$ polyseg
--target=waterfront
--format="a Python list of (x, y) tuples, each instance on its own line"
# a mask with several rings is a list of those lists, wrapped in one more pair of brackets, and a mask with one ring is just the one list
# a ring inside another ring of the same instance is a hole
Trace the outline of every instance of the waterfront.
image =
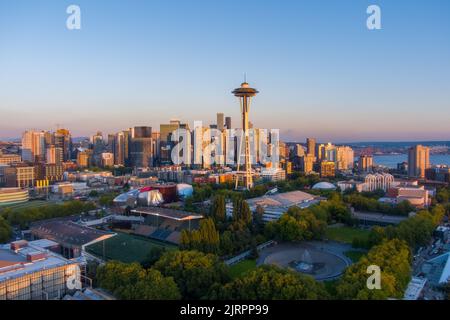
[[(398, 163), (404, 162), (408, 162), (408, 158), (407, 154), (401, 154), (397, 155), (375, 155), (374, 157), (374, 161), (376, 165), (380, 165), (385, 166), (391, 168), (396, 168)], [(430, 155), (430, 161), (432, 165), (442, 164), (450, 166), (450, 155)]]

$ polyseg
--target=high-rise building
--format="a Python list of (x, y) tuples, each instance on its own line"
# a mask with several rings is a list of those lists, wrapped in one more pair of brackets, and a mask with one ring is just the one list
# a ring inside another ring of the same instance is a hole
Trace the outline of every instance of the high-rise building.
[(57, 147), (54, 145), (48, 145), (46, 149), (46, 163), (49, 164), (61, 164), (63, 160), (63, 152), (61, 148)]
[(316, 158), (315, 156), (310, 154), (307, 154), (301, 158), (302, 160), (302, 165), (301, 163), (302, 170), (305, 174), (309, 174), (313, 172), (314, 172), (314, 164), (316, 160)]
[(373, 156), (367, 155), (362, 155), (359, 157), (358, 164), (358, 168), (360, 172), (371, 172), (373, 169), (374, 164), (373, 160)]
[(110, 167), (114, 166), (114, 155), (115, 154), (106, 152), (101, 154), (101, 163), (102, 167)]
[(58, 129), (54, 135), (55, 142), (55, 146), (61, 148), (63, 152), (63, 161), (69, 161), (71, 160), (72, 152), (72, 141), (70, 132), (66, 129)]
[(189, 130), (188, 124), (182, 124), (178, 119), (172, 119), (169, 124), (161, 124), (160, 127), (160, 160), (161, 164), (172, 164), (171, 157), (171, 151), (175, 144), (172, 140), (172, 132), (180, 128), (181, 129), (185, 129)]
[(231, 117), (226, 117), (225, 120), (225, 124), (227, 129), (231, 129), (232, 127), (232, 121)]
[(302, 145), (298, 144), (296, 144), (294, 148), (294, 156), (298, 157), (302, 157), (305, 156), (305, 151)]
[(131, 165), (135, 167), (139, 167), (144, 168), (153, 166), (152, 138), (152, 127), (135, 127), (131, 138), (130, 145), (130, 157)]
[(217, 129), (221, 131), (224, 129), (224, 114), (222, 113), (217, 113)]
[(22, 138), (22, 160), (24, 161), (35, 162), (44, 160), (45, 156), (45, 132), (41, 131), (24, 131)]
[(352, 148), (348, 146), (338, 146), (340, 147), (336, 147), (336, 158), (335, 160), (336, 164), (336, 168), (339, 170), (349, 170), (353, 169), (354, 165), (354, 152)]
[(113, 134), (108, 134), (107, 140), (106, 151), (112, 153), (113, 153), (114, 143), (115, 139), (115, 135)]
[(307, 143), (307, 154), (315, 156), (316, 154), (316, 140), (312, 138), (307, 138), (306, 145)]
[(80, 151), (78, 152), (77, 157), (77, 162), (78, 166), (82, 168), (86, 168), (91, 166), (92, 158), (92, 150), (86, 149), (87, 150)]
[(129, 164), (129, 155), (130, 135), (130, 131), (124, 130), (124, 131), (117, 133), (115, 139), (113, 146), (114, 160), (115, 165), (128, 166)]
[(321, 177), (335, 177), (335, 172), (336, 166), (335, 162), (331, 161), (322, 161), (320, 165), (320, 173)]
[(430, 166), (429, 158), (429, 154), (430, 148), (421, 145), (417, 145), (409, 149), (408, 156), (408, 177), (425, 178), (425, 170), (429, 168)]

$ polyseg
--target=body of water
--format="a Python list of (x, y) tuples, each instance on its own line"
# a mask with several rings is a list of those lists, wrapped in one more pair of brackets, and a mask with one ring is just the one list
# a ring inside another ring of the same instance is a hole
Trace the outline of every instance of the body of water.
[[(374, 161), (376, 165), (382, 165), (391, 168), (397, 168), (397, 163), (407, 162), (409, 157), (405, 154), (401, 154), (399, 155), (375, 155), (374, 157)], [(439, 164), (446, 165), (450, 166), (450, 155), (430, 155), (430, 161), (432, 165), (437, 165)]]

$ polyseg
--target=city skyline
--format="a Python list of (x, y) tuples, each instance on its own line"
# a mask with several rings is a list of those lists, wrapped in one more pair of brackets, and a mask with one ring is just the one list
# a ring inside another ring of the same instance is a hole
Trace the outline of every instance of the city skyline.
[[(99, 130), (106, 134), (141, 125), (156, 127), (172, 118), (179, 118), (188, 123), (198, 120), (214, 124), (217, 112), (239, 120), (239, 112), (230, 93), (243, 79), (243, 74), (247, 73), (248, 80), (264, 93), (256, 98), (257, 106), (250, 114), (255, 127), (280, 129), (284, 141), (303, 141), (310, 135), (322, 141), (356, 142), (361, 141), (417, 141), (450, 140), (450, 132), (446, 120), (450, 117), (449, 102), (450, 45), (445, 41), (450, 23), (444, 16), (445, 8), (450, 8), (449, 2), (436, 0), (431, 2), (377, 1), (382, 10), (383, 30), (370, 31), (365, 26), (367, 1), (353, 1), (349, 3), (326, 2), (326, 6), (309, 1), (286, 1), (282, 7), (273, 2), (263, 3), (254, 8), (253, 0), (239, 5), (246, 9), (246, 24), (233, 22), (243, 16), (234, 13), (235, 2), (213, 3), (201, 1), (187, 4), (179, 1), (153, 2), (135, 1), (122, 11), (124, 4), (119, 1), (110, 1), (106, 7), (95, 1), (77, 1), (82, 13), (82, 30), (69, 31), (65, 27), (67, 0), (55, 5), (52, 1), (0, 3), (0, 67), (3, 71), (0, 75), (0, 138), (18, 138), (24, 130), (31, 128), (47, 130), (56, 128), (56, 124), (69, 128), (74, 136), (89, 136)], [(252, 37), (243, 55), (236, 39), (240, 32), (250, 33)], [(177, 6), (176, 13), (168, 9)]]

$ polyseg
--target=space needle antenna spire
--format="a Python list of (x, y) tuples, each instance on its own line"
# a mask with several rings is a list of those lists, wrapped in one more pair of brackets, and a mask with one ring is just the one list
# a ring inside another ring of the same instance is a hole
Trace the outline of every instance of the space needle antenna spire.
[[(251, 165), (250, 150), (249, 125), (249, 115), (251, 98), (255, 96), (260, 92), (255, 89), (250, 87), (246, 80), (246, 73), (244, 73), (244, 81), (239, 88), (235, 89), (232, 93), (239, 98), (240, 102), (241, 109), (242, 115), (242, 130), (243, 135), (238, 148), (237, 162), (236, 183), (236, 189), (240, 188), (239, 187), (239, 176), (243, 176), (243, 187), (248, 190), (253, 187), (252, 169)], [(240, 161), (241, 157), (242, 145), (244, 146), (244, 170), (240, 172)]]

